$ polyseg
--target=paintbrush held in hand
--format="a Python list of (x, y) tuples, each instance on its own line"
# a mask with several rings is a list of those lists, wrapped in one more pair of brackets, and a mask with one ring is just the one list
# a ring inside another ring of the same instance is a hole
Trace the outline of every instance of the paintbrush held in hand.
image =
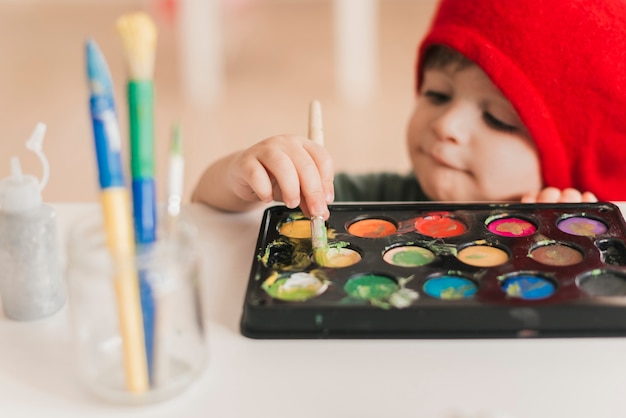
[[(311, 216), (311, 228), (313, 255), (315, 260), (319, 265), (324, 266), (328, 263), (327, 255), (328, 249), (327, 232), (323, 216)], [(315, 100), (310, 103), (309, 114), (309, 139), (320, 145), (324, 145), (324, 139), (321, 106), (318, 101)]]

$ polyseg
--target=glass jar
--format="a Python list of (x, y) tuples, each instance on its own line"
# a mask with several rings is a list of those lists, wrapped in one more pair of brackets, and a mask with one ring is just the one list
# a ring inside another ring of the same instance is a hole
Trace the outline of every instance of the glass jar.
[(136, 248), (134, 256), (126, 257), (112, 256), (107, 246), (101, 213), (75, 223), (69, 232), (66, 274), (78, 373), (85, 386), (97, 396), (114, 403), (141, 404), (164, 400), (181, 392), (195, 380), (205, 368), (208, 356), (201, 302), (199, 281), (200, 261), (197, 251), (197, 232), (191, 223), (182, 218), (168, 224), (157, 232), (158, 240), (154, 243)]

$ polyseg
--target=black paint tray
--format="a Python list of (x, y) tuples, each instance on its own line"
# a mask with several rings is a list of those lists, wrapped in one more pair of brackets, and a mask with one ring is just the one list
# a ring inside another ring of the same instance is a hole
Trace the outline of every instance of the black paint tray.
[(313, 261), (310, 234), (310, 223), (300, 212), (281, 206), (269, 207), (264, 213), (244, 302), (241, 329), (243, 335), (254, 338), (443, 338), (609, 336), (626, 335), (626, 229), (618, 207), (610, 203), (574, 204), (497, 204), (384, 203), (380, 204), (337, 204), (331, 206), (331, 215), (327, 223), (330, 248), (323, 266)]

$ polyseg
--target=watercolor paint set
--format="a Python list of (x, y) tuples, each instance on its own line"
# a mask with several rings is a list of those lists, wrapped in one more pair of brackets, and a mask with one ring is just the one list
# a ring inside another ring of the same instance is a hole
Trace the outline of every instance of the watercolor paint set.
[(312, 257), (310, 221), (298, 211), (279, 206), (268, 208), (264, 213), (251, 269), (241, 320), (241, 334), (253, 338), (453, 338), (611, 336), (626, 335), (626, 229), (619, 207), (609, 203), (549, 204), (495, 204), (385, 203), (379, 204), (337, 204), (331, 206), (331, 215), (326, 223), (329, 245), (323, 260)]

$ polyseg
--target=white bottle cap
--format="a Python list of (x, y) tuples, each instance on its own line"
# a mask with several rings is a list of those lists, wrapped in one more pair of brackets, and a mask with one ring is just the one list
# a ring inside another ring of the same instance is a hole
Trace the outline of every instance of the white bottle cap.
[(11, 176), (0, 181), (0, 210), (10, 213), (15, 213), (32, 209), (42, 205), (42, 199), (41, 192), (47, 183), (49, 174), (49, 167), (47, 159), (42, 151), (42, 144), (46, 129), (45, 123), (38, 123), (26, 144), (27, 148), (35, 153), (41, 160), (43, 167), (43, 174), (41, 183), (33, 175), (23, 175), (18, 157), (12, 157), (11, 162)]
[(37, 207), (42, 204), (42, 199), (37, 178), (31, 175), (23, 175), (18, 157), (11, 158), (11, 176), (0, 181), (0, 209), (8, 213), (15, 213), (32, 209)]

